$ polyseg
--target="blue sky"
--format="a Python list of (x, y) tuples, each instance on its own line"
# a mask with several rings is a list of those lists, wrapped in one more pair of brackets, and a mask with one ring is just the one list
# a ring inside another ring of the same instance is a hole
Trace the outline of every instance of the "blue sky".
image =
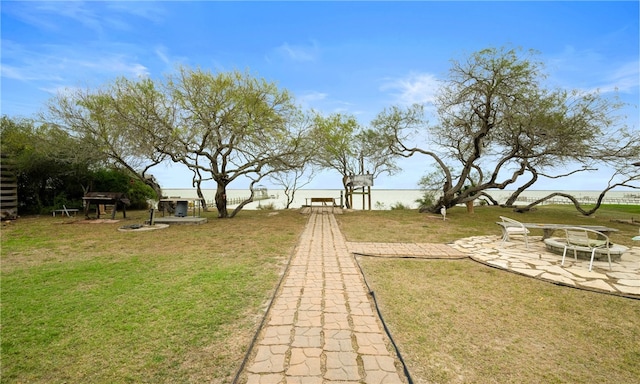
[[(452, 59), (463, 59), (473, 52), (488, 47), (511, 46), (537, 50), (546, 64), (549, 86), (589, 90), (599, 89), (606, 95), (616, 89), (623, 101), (628, 103), (626, 124), (639, 132), (639, 1), (615, 2), (456, 2), (231, 2), (195, 1), (173, 2), (86, 1), (63, 2), (1, 1), (1, 111), (4, 115), (31, 117), (58, 91), (70, 87), (96, 87), (119, 76), (160, 78), (180, 65), (197, 66), (215, 71), (246, 70), (291, 91), (302, 106), (327, 113), (340, 112), (355, 114), (363, 126), (387, 106), (431, 102), (439, 79), (445, 78)], [(402, 174), (376, 179), (377, 188), (415, 188), (417, 179), (424, 174), (425, 158), (402, 161)], [(173, 165), (154, 173), (164, 188), (190, 187), (191, 173)], [(598, 190), (606, 185), (607, 173), (574, 178), (571, 189)], [(340, 188), (340, 177), (332, 173), (323, 173), (308, 188)], [(565, 181), (557, 186), (552, 183), (538, 185), (538, 189), (567, 189)]]

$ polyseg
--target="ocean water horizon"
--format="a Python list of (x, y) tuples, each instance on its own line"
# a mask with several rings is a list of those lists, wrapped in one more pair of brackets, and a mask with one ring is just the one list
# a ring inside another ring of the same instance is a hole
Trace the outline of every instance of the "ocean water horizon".
[[(417, 209), (419, 205), (416, 201), (423, 196), (424, 191), (419, 189), (379, 189), (371, 188), (370, 202), (372, 210), (388, 210), (401, 205), (406, 208)], [(575, 197), (582, 204), (594, 203), (602, 191), (546, 190), (527, 190), (520, 195), (517, 203), (523, 205), (557, 192), (569, 194)], [(299, 208), (310, 204), (310, 198), (334, 198), (337, 204), (344, 204), (344, 191), (339, 189), (300, 189), (295, 191), (293, 202), (290, 204), (290, 208)], [(287, 198), (284, 189), (268, 189), (264, 188), (255, 193), (262, 199), (247, 204), (243, 209), (259, 209), (265, 205), (272, 205), (274, 209), (282, 209), (286, 208)], [(627, 190), (623, 191), (610, 191), (606, 193), (603, 203), (608, 204), (619, 204), (640, 205), (640, 191)], [(197, 190), (193, 188), (167, 188), (163, 190), (164, 196), (171, 197), (198, 198)], [(230, 207), (249, 197), (250, 193), (249, 189), (227, 189), (227, 197)], [(515, 190), (487, 190), (488, 194), (499, 203), (503, 203)], [(369, 197), (357, 194), (353, 198), (353, 209), (369, 209)], [(207, 205), (213, 205), (216, 191), (215, 189), (201, 189)], [(546, 204), (571, 204), (570, 200), (563, 197), (555, 197)], [(476, 205), (481, 204), (480, 200), (476, 200)]]

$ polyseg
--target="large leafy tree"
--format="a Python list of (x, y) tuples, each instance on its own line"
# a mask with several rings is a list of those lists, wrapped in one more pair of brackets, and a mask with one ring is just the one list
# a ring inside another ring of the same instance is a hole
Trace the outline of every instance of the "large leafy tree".
[[(348, 176), (369, 172), (374, 178), (384, 173), (393, 174), (398, 170), (393, 156), (381, 138), (374, 130), (362, 128), (354, 116), (346, 114), (337, 113), (327, 116), (316, 114), (314, 120), (314, 139), (319, 146), (313, 160), (322, 168), (337, 171), (342, 177), (343, 186), (345, 193), (349, 193)], [(349, 199), (346, 199), (347, 207), (349, 208)]]
[[(154, 190), (158, 199), (162, 196), (161, 188), (149, 171), (154, 166), (159, 164), (166, 159), (166, 155), (156, 150), (152, 142), (136, 128), (130, 118), (138, 111), (135, 96), (127, 87), (128, 81), (124, 79), (119, 79), (98, 90), (82, 89), (68, 90), (60, 93), (49, 101), (47, 110), (42, 119), (64, 130), (83, 143), (82, 148), (98, 156), (102, 156), (111, 166), (123, 169)], [(145, 79), (139, 83), (141, 90), (149, 85)], [(155, 120), (149, 117), (145, 120), (149, 124), (153, 124)]]
[[(215, 200), (220, 217), (234, 216), (243, 206), (252, 201), (254, 185), (270, 174), (300, 168), (311, 153), (309, 149), (312, 143), (308, 138), (308, 124), (296, 106), (293, 98), (287, 91), (278, 89), (277, 85), (240, 72), (224, 73), (216, 75), (203, 71), (183, 69), (166, 84), (177, 111), (174, 129), (165, 124), (163, 129), (155, 132), (160, 140), (174, 140), (168, 153), (174, 161), (181, 162), (197, 173), (207, 174), (216, 182), (217, 188)], [(236, 207), (232, 213), (228, 214), (226, 204), (226, 188), (232, 182), (244, 178), (250, 180), (250, 197)]]
[(48, 208), (53, 207), (59, 201), (65, 202), (79, 199), (83, 194), (83, 189), (88, 185), (92, 169), (100, 165), (102, 158), (90, 152), (84, 151), (82, 143), (56, 127), (38, 123), (29, 119), (14, 119), (3, 115), (0, 125), (0, 134), (1, 152), (7, 161), (11, 162), (15, 168), (18, 188), (19, 210), (24, 213), (42, 213)]
[[(144, 179), (147, 170), (167, 159), (187, 166), (193, 173), (194, 186), (199, 188), (202, 181), (213, 180), (217, 186), (215, 199), (219, 217), (232, 217), (253, 199), (253, 185), (269, 174), (300, 167), (310, 150), (305, 119), (295, 105), (292, 96), (285, 90), (281, 90), (273, 83), (239, 72), (213, 74), (203, 70), (184, 67), (161, 81), (146, 79), (133, 80), (121, 78), (97, 91), (64, 95), (57, 100), (52, 109), (57, 117), (72, 131), (93, 137), (96, 141), (96, 148), (109, 154), (111, 158), (134, 170)], [(227, 211), (226, 192), (228, 184), (238, 180), (248, 180), (252, 194), (231, 213)]]
[[(453, 61), (448, 78), (444, 81), (436, 101), (439, 123), (429, 127), (424, 118), (424, 107), (418, 104), (406, 109), (394, 107), (381, 112), (372, 124), (393, 152), (406, 157), (421, 154), (432, 160), (435, 167), (431, 182), (440, 188), (443, 195), (428, 210), (435, 212), (442, 206), (448, 207), (476, 199), (485, 189), (504, 189), (520, 180), (523, 184), (506, 203), (510, 206), (522, 191), (534, 184), (541, 177), (561, 177), (572, 173), (589, 171), (599, 165), (608, 164), (619, 170), (633, 169), (629, 163), (640, 155), (640, 143), (627, 129), (619, 127), (614, 112), (621, 107), (620, 103), (603, 97), (597, 93), (544, 88), (543, 64), (535, 60), (535, 53), (514, 49), (491, 49), (475, 52), (466, 61)], [(608, 186), (633, 186), (632, 181), (639, 179), (637, 174), (627, 172), (617, 181)], [(418, 139), (427, 139), (428, 146), (415, 145)], [(570, 171), (558, 171), (570, 167)]]

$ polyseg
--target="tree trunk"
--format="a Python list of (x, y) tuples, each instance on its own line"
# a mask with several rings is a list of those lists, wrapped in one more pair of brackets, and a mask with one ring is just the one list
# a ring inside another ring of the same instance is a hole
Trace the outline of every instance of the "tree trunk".
[(201, 201), (201, 206), (203, 209), (203, 211), (208, 212), (208, 208), (207, 203), (201, 188), (201, 183), (199, 180), (197, 183), (197, 189), (196, 187), (197, 194)]
[(614, 186), (610, 186), (601, 193), (598, 198), (595, 205), (592, 209), (588, 210), (583, 209), (580, 204), (578, 200), (572, 195), (564, 193), (558, 192), (553, 193), (549, 195), (539, 199), (526, 206), (522, 207), (518, 207), (508, 206), (509, 208), (513, 208), (517, 212), (522, 212), (531, 210), (535, 206), (542, 203), (547, 200), (552, 198), (556, 196), (561, 196), (566, 198), (570, 200), (573, 204), (578, 212), (585, 216), (589, 216), (596, 212), (599, 209), (607, 191), (614, 188)]
[(217, 184), (217, 188), (215, 198), (216, 207), (218, 211), (218, 218), (227, 218), (228, 216), (227, 206), (226, 185), (224, 182), (218, 181)]
[(521, 193), (528, 189), (531, 186), (538, 180), (538, 173), (534, 170), (536, 169), (529, 168), (532, 173), (532, 178), (527, 182), (515, 191), (512, 194), (507, 200), (504, 204), (508, 206), (514, 205)]
[(474, 201), (472, 200), (470, 201), (468, 201), (465, 203), (467, 208), (467, 212), (471, 214), (475, 213), (474, 212)]
[(352, 188), (348, 186), (345, 186), (345, 208), (347, 209), (351, 209), (351, 199), (353, 198), (353, 194), (349, 191), (352, 191)]

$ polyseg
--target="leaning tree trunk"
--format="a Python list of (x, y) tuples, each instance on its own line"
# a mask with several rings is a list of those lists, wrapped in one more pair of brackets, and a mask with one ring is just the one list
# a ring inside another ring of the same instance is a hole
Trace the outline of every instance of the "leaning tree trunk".
[(208, 207), (203, 193), (201, 187), (201, 182), (199, 179), (196, 184), (197, 184), (196, 192), (201, 202), (202, 207), (205, 212), (208, 212)]
[[(145, 177), (143, 174), (141, 178), (142, 182), (153, 189), (156, 195), (158, 201), (163, 198), (162, 197), (162, 190), (160, 186), (154, 179)], [(88, 191), (84, 191), (86, 195), (86, 193)]]
[(484, 192), (480, 192), (479, 196), (483, 197), (487, 199), (491, 202), (491, 205), (495, 205), (496, 207), (500, 203), (491, 196), (485, 192), (483, 191)]
[(536, 170), (532, 170), (532, 178), (526, 183), (520, 187), (515, 191), (512, 194), (507, 200), (504, 205), (508, 206), (512, 206), (516, 202), (518, 198), (521, 194), (522, 193), (530, 187), (538, 180), (538, 176), (537, 172), (534, 171)]
[(537, 205), (541, 204), (545, 201), (557, 196), (565, 197), (571, 201), (575, 207), (581, 214), (585, 216), (589, 216), (596, 212), (599, 208), (605, 195), (607, 190), (606, 190), (600, 194), (595, 205), (593, 209), (587, 210), (583, 209), (577, 199), (573, 196), (569, 194), (558, 192), (553, 193), (549, 195), (539, 199), (526, 206), (522, 207), (513, 207), (516, 212), (525, 212), (530, 210)]

